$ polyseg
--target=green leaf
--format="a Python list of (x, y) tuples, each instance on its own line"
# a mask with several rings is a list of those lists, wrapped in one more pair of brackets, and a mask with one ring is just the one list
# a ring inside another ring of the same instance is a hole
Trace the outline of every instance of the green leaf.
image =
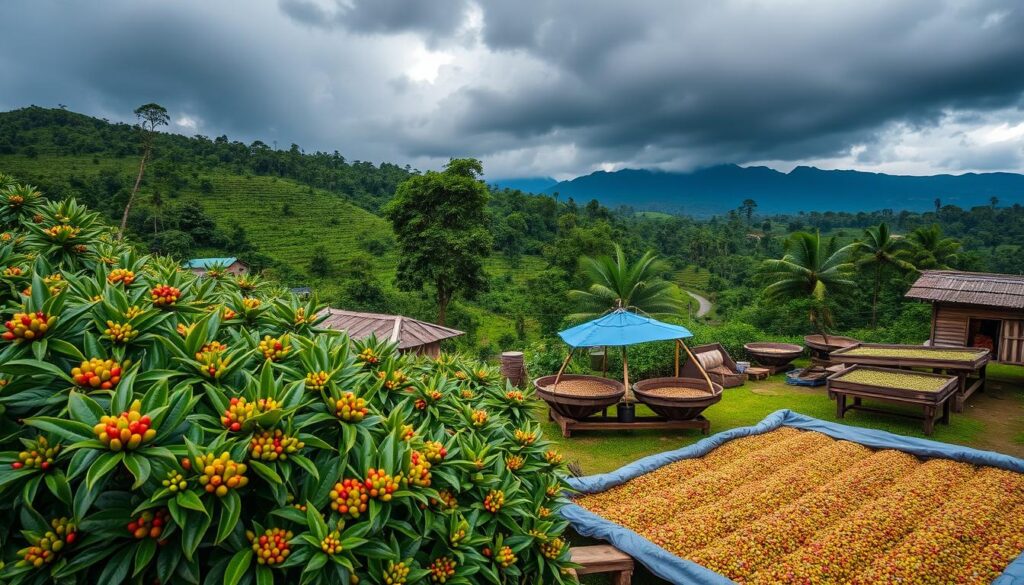
[(45, 475), (45, 482), (50, 492), (68, 506), (72, 505), (73, 496), (66, 477), (61, 469), (58, 469)]
[(18, 377), (24, 376), (49, 375), (57, 377), (64, 380), (69, 383), (74, 383), (69, 375), (55, 365), (45, 361), (26, 359), (12, 360), (0, 365), (0, 373)]
[(116, 413), (127, 411), (131, 404), (134, 397), (133, 389), (135, 377), (140, 366), (136, 364), (123, 374), (122, 378), (116, 387), (111, 402), (111, 411)]
[(99, 480), (106, 477), (124, 458), (124, 452), (107, 452), (100, 456), (89, 468), (86, 474), (86, 486), (91, 490)]
[(237, 552), (231, 559), (225, 572), (224, 577), (224, 585), (237, 585), (240, 581), (242, 577), (248, 569), (252, 561), (253, 553), (252, 549), (246, 549)]
[(182, 542), (183, 551), (187, 559), (192, 559), (194, 554), (212, 522), (212, 516), (195, 513), (188, 513), (188, 520), (183, 527)]
[(122, 583), (127, 576), (133, 557), (128, 554), (120, 554), (114, 556), (105, 566), (97, 582), (100, 583)]
[(29, 425), (60, 436), (69, 440), (76, 441), (93, 439), (94, 435), (90, 426), (81, 422), (52, 417), (34, 417), (25, 420), (24, 422)]
[(257, 565), (256, 570), (256, 581), (257, 585), (273, 585), (274, 581), (273, 574), (270, 568), (264, 565)]
[(319, 471), (314, 463), (302, 455), (295, 454), (290, 457), (290, 460), (301, 467), (318, 481), (320, 477)]
[(229, 490), (227, 494), (220, 498), (222, 506), (215, 540), (215, 544), (218, 544), (225, 540), (233, 531), (238, 523), (241, 510), (241, 499), (235, 490)]
[(81, 392), (71, 391), (69, 395), (68, 404), (69, 411), (74, 420), (91, 425), (95, 425), (105, 413), (100, 405), (94, 400)]
[(87, 359), (77, 347), (66, 341), (54, 338), (55, 339), (49, 339), (49, 347), (55, 352), (71, 358), (75, 361), (78, 362), (86, 361)]
[(306, 510), (307, 524), (317, 540), (322, 541), (326, 536), (328, 532), (328, 527), (317, 509), (312, 503), (307, 501), (306, 504), (307, 509)]
[(182, 507), (203, 513), (205, 515), (209, 515), (209, 514), (202, 501), (194, 492), (187, 490), (176, 493), (175, 501)]
[(151, 464), (146, 458), (136, 453), (127, 453), (124, 458), (124, 462), (126, 467), (135, 478), (135, 482), (132, 486), (133, 490), (140, 488), (149, 478), (151, 471)]
[(155, 540), (150, 538), (145, 538), (141, 543), (136, 550), (134, 561), (135, 567), (132, 576), (137, 576), (146, 569), (155, 555), (157, 546)]
[(270, 467), (256, 460), (250, 460), (249, 463), (250, 467), (259, 475), (269, 482), (277, 484), (283, 483), (281, 477)]

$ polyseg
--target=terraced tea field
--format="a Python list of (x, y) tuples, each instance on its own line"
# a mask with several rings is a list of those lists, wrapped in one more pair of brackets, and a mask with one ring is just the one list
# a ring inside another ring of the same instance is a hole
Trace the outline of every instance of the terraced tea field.
[(689, 266), (676, 272), (673, 279), (676, 284), (683, 288), (699, 291), (707, 291), (708, 283), (710, 276), (710, 272), (706, 269), (693, 265)]

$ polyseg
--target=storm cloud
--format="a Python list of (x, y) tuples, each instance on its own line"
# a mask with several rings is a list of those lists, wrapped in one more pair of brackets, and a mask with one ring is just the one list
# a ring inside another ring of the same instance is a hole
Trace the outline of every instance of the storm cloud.
[(338, 150), (350, 158), (436, 167), (450, 156), (482, 157), (490, 177), (549, 175), (564, 178), (596, 170), (630, 167), (685, 169), (719, 163), (766, 164), (783, 170), (799, 164), (919, 174), (979, 170), (1024, 171), (1024, 7), (1014, 1), (901, 0), (892, 2), (724, 1), (464, 0), (282, 0), (275, 2), (114, 0), (95, 3), (13, 0), (0, 7), (0, 109), (62, 103), (79, 112), (126, 121), (137, 104), (155, 100), (171, 110), (175, 131), (300, 145), (307, 150)]

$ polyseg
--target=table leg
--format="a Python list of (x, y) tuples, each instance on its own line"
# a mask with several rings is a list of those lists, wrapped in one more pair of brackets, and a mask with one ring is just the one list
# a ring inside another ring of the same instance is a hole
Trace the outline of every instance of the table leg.
[(979, 392), (984, 392), (987, 381), (987, 364), (980, 367), (979, 375), (981, 383), (978, 389)]
[(942, 424), (949, 425), (950, 423), (950, 414), (951, 408), (949, 398), (943, 402), (943, 412), (940, 421)]
[(925, 417), (923, 423), (923, 428), (924, 432), (927, 436), (931, 436), (934, 432), (935, 414), (935, 407), (931, 406), (924, 407)]
[(861, 406), (862, 404), (862, 398), (858, 396), (855, 396), (853, 400), (853, 405), (856, 406)]
[(836, 393), (837, 413), (837, 418), (843, 419), (846, 408), (846, 395), (842, 393)]

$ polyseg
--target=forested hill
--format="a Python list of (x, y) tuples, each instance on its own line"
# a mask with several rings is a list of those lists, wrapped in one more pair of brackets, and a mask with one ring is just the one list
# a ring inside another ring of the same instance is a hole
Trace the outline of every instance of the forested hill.
[[(363, 161), (349, 161), (337, 151), (306, 153), (295, 143), (287, 149), (277, 150), (258, 140), (248, 144), (231, 140), (226, 136), (211, 138), (203, 136), (190, 137), (164, 132), (157, 137), (154, 147), (159, 156), (154, 162), (153, 173), (166, 174), (183, 165), (223, 170), (235, 174), (250, 174), (286, 178), (343, 195), (355, 204), (374, 212), (393, 195), (396, 186), (410, 175), (412, 169), (389, 163), (375, 164)], [(132, 125), (99, 119), (62, 109), (50, 109), (33, 106), (0, 114), (0, 155), (24, 155), (31, 158), (42, 155), (67, 157), (76, 156), (136, 160), (139, 153), (139, 140), (137, 132)]]
[(1003, 204), (1024, 203), (1024, 175), (1007, 173), (919, 176), (902, 176), (844, 170), (823, 170), (811, 167), (798, 167), (786, 174), (764, 167), (741, 167), (734, 165), (722, 165), (685, 173), (675, 173), (628, 169), (610, 173), (601, 171), (548, 187), (545, 192), (584, 201), (594, 199), (609, 207), (624, 205), (640, 210), (680, 212), (696, 216), (707, 216), (726, 213), (744, 199), (756, 200), (759, 212), (773, 214), (818, 211), (846, 211), (853, 212), (883, 209), (922, 211), (934, 209), (936, 200), (966, 209), (981, 205), (989, 205), (993, 196)]

